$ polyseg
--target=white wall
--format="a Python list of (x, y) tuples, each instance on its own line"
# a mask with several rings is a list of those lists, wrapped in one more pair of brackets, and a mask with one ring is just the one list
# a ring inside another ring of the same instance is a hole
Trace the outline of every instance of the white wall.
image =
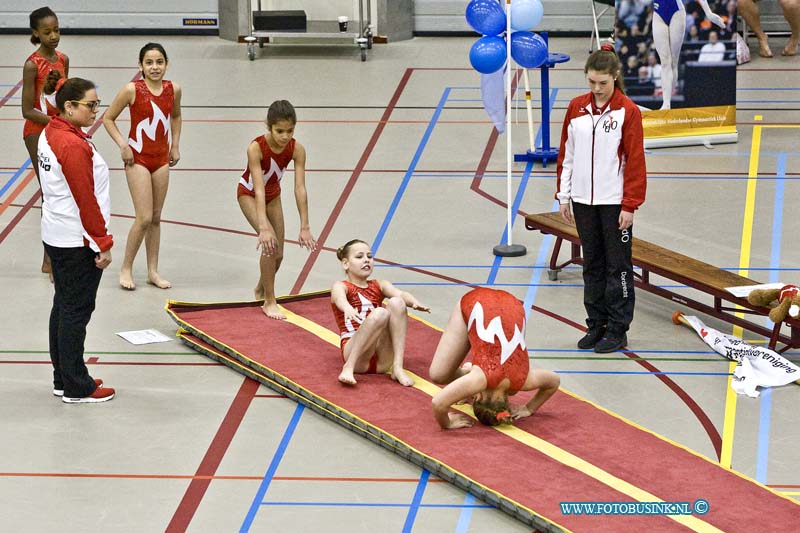
[[(55, 11), (63, 28), (98, 29), (105, 31), (132, 29), (213, 29), (218, 25), (192, 25), (191, 20), (217, 19), (218, 0), (59, 0), (49, 2), (50, 7)], [(0, 28), (29, 28), (29, 12), (48, 4), (48, 0), (0, 0)], [(190, 19), (185, 24), (184, 19)]]
[[(465, 10), (468, 0), (415, 0), (414, 30), (418, 32), (439, 32), (472, 31), (465, 20)], [(543, 0), (544, 18), (537, 31), (555, 31), (588, 32), (592, 31), (592, 0)], [(613, 27), (614, 11), (613, 7), (607, 11), (605, 16), (601, 18), (600, 27), (601, 35), (606, 36), (610, 34)], [(596, 2), (595, 6), (598, 12), (607, 6)]]

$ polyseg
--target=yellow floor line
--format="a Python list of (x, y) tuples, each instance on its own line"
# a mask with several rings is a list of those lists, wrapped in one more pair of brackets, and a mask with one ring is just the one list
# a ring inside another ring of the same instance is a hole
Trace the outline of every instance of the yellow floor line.
[[(738, 274), (744, 277), (749, 277), (749, 265), (751, 252), (752, 236), (759, 161), (762, 129), (762, 125), (755, 125), (753, 129), (744, 214), (742, 229), (739, 269)], [(736, 367), (736, 363), (732, 361), (729, 365), (729, 374), (727, 384), (720, 463), (723, 467), (731, 468), (737, 400), (737, 394), (731, 389), (732, 374)], [(733, 336), (743, 338), (743, 331), (741, 327), (735, 326), (732, 332)], [(753, 120), (762, 121), (762, 115), (756, 115)], [(743, 317), (743, 313), (736, 313), (736, 316)]]
[[(513, 426), (495, 427), (495, 429), (518, 441), (542, 453), (568, 467), (575, 469), (588, 476), (637, 501), (644, 502), (660, 502), (664, 500), (632, 484), (609, 473), (581, 458), (527, 432)], [(339, 347), (339, 335), (330, 330), (281, 306), (281, 310), (287, 317), (287, 321), (334, 345)], [(696, 517), (683, 515), (666, 515), (671, 519), (688, 527), (695, 531), (706, 532), (717, 532), (721, 530)], [(441, 390), (438, 386), (406, 370), (415, 381), (414, 388), (433, 396)], [(471, 416), (473, 415), (471, 407), (462, 405), (454, 407)]]

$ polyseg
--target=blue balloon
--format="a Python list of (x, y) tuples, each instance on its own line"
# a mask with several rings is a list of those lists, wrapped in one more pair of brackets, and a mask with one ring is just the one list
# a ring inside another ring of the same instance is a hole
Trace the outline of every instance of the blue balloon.
[(530, 30), (534, 28), (541, 22), (543, 15), (543, 6), (540, 0), (512, 0), (510, 9), (511, 13), (511, 27), (516, 30)]
[(497, 0), (471, 0), (466, 8), (466, 19), (469, 25), (478, 33), (489, 36), (496, 36), (503, 32), (506, 28), (506, 17), (503, 9)]
[(506, 60), (506, 44), (503, 38), (495, 36), (486, 36), (479, 39), (472, 45), (469, 55), (470, 62), (474, 69), (484, 74), (489, 74), (497, 71), (503, 66)]
[(511, 34), (511, 53), (514, 60), (521, 66), (525, 68), (538, 68), (547, 60), (548, 56), (547, 44), (543, 38), (536, 34), (526, 31), (518, 31)]

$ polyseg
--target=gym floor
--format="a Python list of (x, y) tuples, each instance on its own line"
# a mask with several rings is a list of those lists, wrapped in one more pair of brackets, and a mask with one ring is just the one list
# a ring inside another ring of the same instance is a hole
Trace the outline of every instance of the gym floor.
[[(133, 210), (117, 149), (101, 125), (93, 138), (111, 168), (113, 265), (105, 272), (85, 344), (91, 374), (118, 390), (115, 400), (101, 405), (66, 405), (52, 396), (46, 333), (53, 287), (41, 271), (38, 188), (21, 137), (20, 89), (23, 60), (34, 50), (24, 35), (1, 35), (0, 80), (0, 279), (3, 301), (0, 361), (3, 371), (0, 411), (4, 454), (0, 455), (0, 514), (7, 529), (46, 532), (104, 527), (116, 531), (371, 531), (530, 531), (527, 527), (444, 482), (422, 476), (421, 469), (308, 410), (295, 418), (295, 403), (188, 349), (174, 338), (175, 325), (163, 310), (166, 299), (201, 302), (250, 300), (257, 277), (256, 240), (237, 206), (235, 191), (249, 141), (264, 131), (266, 108), (274, 99), (289, 99), (299, 112), (296, 137), (308, 151), (307, 176), (312, 230), (323, 249), (313, 256), (296, 245), (299, 223), (292, 197), (292, 171), (286, 172), (284, 198), (288, 245), (275, 287), (279, 295), (324, 290), (343, 275), (333, 251), (351, 237), (370, 241), (379, 260), (375, 274), (410, 291), (433, 309), (427, 319), (441, 328), (467, 283), (500, 287), (537, 306), (528, 317), (527, 343), (535, 365), (560, 372), (564, 388), (790, 496), (800, 497), (799, 386), (764, 390), (759, 400), (734, 396), (729, 390), (730, 366), (691, 331), (671, 324), (674, 303), (640, 291), (627, 352), (601, 357), (575, 349), (584, 317), (580, 269), (568, 267), (554, 283), (545, 274), (551, 243), (515, 218), (513, 241), (527, 246), (527, 256), (500, 260), (490, 253), (503, 237), (506, 219), (505, 136), (495, 141), (480, 100), (479, 79), (466, 58), (472, 38), (424, 38), (374, 47), (362, 64), (357, 47), (268, 45), (250, 62), (244, 46), (209, 37), (129, 37), (63, 36), (60, 49), (70, 56), (71, 75), (95, 80), (104, 109), (122, 85), (137, 76), (137, 50), (150, 39), (163, 43), (170, 57), (168, 77), (183, 85), (182, 160), (173, 170), (163, 218), (160, 272), (174, 284), (167, 292), (145, 284), (143, 249), (135, 265), (136, 292), (121, 291), (117, 278)], [(798, 282), (797, 217), (784, 217), (785, 208), (798, 194), (797, 145), (800, 103), (793, 95), (800, 82), (797, 58), (753, 59), (738, 74), (738, 144), (662, 149), (648, 153), (648, 199), (635, 217), (635, 236), (761, 281)], [(586, 90), (582, 71), (589, 39), (551, 39), (551, 49), (573, 58), (550, 73), (556, 96), (550, 133), (557, 144), (566, 102)], [(553, 211), (554, 167), (515, 165), (512, 186), (522, 212)], [(174, 340), (134, 347), (115, 333), (154, 327)], [(514, 152), (524, 152), (528, 134), (523, 107), (512, 135)], [(538, 76), (532, 76), (536, 124), (539, 128)], [(730, 325), (699, 315), (709, 325), (730, 334)], [(255, 497), (266, 486), (263, 502)]]

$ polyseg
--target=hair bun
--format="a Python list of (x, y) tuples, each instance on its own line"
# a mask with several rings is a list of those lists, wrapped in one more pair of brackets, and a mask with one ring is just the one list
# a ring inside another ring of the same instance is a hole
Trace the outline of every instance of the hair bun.
[(57, 92), (62, 88), (66, 81), (66, 78), (62, 77), (56, 82), (55, 86), (54, 91)]
[(604, 51), (613, 52), (615, 52), (615, 48), (613, 44), (611, 43), (605, 43), (601, 45), (600, 49)]

